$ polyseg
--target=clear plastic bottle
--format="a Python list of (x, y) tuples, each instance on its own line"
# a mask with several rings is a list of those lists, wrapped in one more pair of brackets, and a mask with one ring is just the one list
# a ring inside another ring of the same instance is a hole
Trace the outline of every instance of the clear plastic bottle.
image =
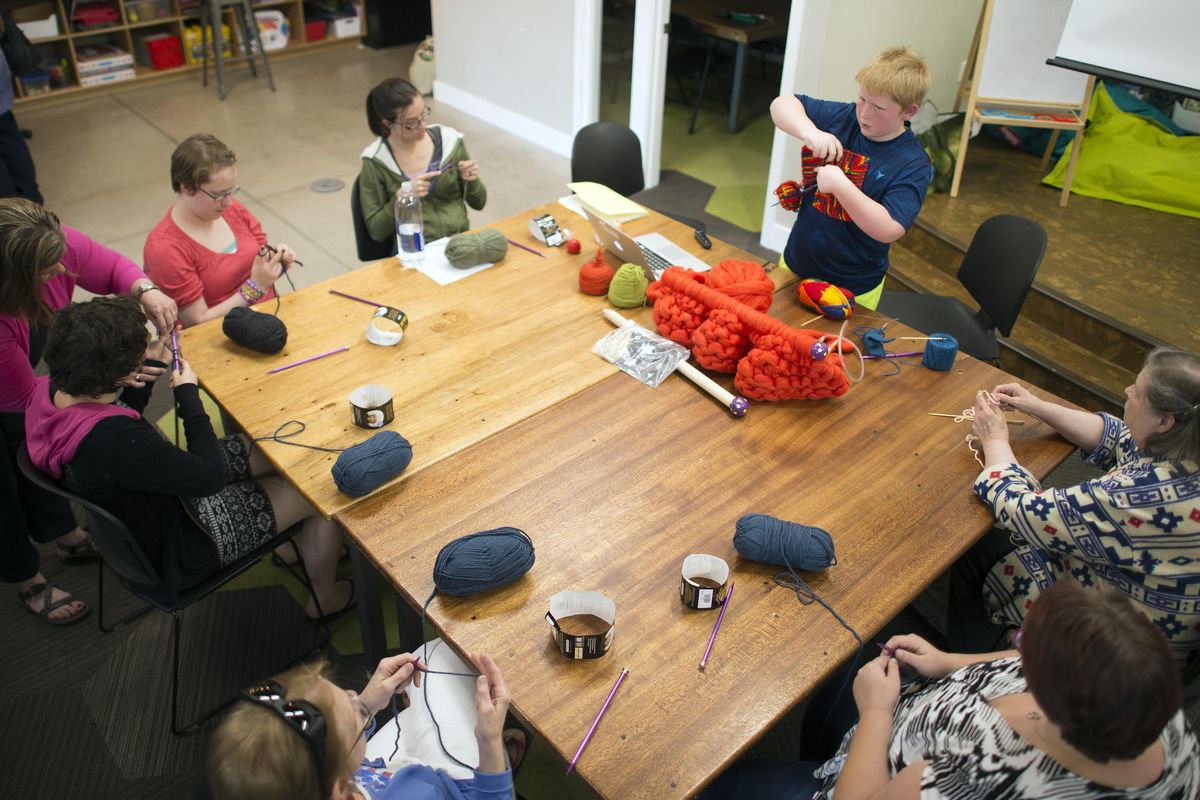
[(403, 265), (409, 267), (417, 266), (422, 262), (424, 248), (422, 211), (420, 198), (413, 193), (411, 183), (406, 181), (402, 184), (395, 203), (395, 213), (397, 236), (398, 254)]

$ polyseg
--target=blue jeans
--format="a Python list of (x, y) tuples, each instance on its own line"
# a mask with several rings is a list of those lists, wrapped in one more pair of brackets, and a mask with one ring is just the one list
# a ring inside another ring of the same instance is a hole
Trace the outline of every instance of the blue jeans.
[(750, 800), (758, 798), (765, 800), (810, 800), (824, 782), (813, 777), (813, 772), (822, 765), (816, 762), (798, 761), (781, 762), (754, 760), (743, 760), (736, 763), (722, 774), (699, 795), (697, 800)]

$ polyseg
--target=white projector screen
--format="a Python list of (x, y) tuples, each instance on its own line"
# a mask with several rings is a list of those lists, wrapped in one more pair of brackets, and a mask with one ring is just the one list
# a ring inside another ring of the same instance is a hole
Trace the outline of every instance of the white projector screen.
[(1200, 0), (1143, 0), (1133, 3), (1128, 0), (1073, 0), (1053, 63), (1104, 77), (1115, 78), (1192, 96), (1200, 95), (1200, 41), (1196, 38), (1200, 28)]

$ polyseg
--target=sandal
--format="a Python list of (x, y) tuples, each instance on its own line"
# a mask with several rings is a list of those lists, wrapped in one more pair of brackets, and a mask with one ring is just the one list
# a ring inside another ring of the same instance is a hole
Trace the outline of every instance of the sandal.
[(353, 581), (349, 580), (339, 580), (334, 584), (347, 583), (350, 587), (350, 592), (348, 600), (340, 609), (326, 613), (319, 617), (308, 616), (309, 621), (315, 623), (323, 623), (327, 624), (342, 616), (354, 608), (356, 604), (355, 587)]
[(516, 774), (522, 764), (529, 745), (529, 734), (521, 728), (510, 728), (503, 731), (501, 738), (512, 773)]
[[(58, 618), (50, 618), (50, 614), (60, 608), (76, 602), (74, 596), (69, 593), (57, 601), (51, 603), (51, 598), (56, 587), (45, 582), (34, 584), (29, 590), (17, 593), (20, 605), (31, 613), (40, 617), (49, 624), (58, 626), (71, 625), (85, 618), (90, 613), (91, 608), (85, 604), (81, 609), (66, 617)], [(43, 596), (42, 606), (40, 610), (36, 610), (28, 605), (28, 601), (40, 594)]]
[[(286, 560), (280, 557), (278, 552), (272, 552), (270, 559), (271, 564), (277, 568), (288, 569), (297, 565), (300, 560), (294, 543), (290, 540), (278, 546), (281, 548), (290, 545), (293, 549), (293, 553), (297, 555), (291, 560)], [(348, 560), (349, 554), (347, 546), (343, 543), (339, 555), (339, 563)]]
[(68, 564), (73, 564), (93, 562), (100, 558), (100, 554), (90, 534), (81, 541), (73, 545), (55, 544), (56, 553), (62, 562)]

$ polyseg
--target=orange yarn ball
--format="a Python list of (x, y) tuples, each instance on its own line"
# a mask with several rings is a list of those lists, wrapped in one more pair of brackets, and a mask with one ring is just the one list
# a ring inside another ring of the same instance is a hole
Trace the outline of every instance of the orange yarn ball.
[(598, 249), (595, 258), (583, 266), (580, 270), (578, 279), (580, 290), (584, 293), (591, 295), (606, 295), (615, 271), (607, 263), (602, 249)]
[(765, 312), (770, 308), (775, 290), (775, 286), (761, 265), (753, 262), (726, 259), (717, 264), (708, 274), (706, 284), (737, 301), (758, 311)]

